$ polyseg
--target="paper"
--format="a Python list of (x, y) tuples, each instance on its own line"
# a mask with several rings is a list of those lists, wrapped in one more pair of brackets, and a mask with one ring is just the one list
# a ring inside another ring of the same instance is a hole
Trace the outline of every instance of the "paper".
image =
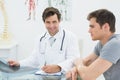
[(46, 75), (50, 76), (48, 75), (53, 76), (58, 76), (62, 75), (62, 72), (52, 73), (47, 73), (41, 70), (37, 70), (39, 71), (35, 72), (36, 75)]
[(0, 62), (4, 64), (7, 64), (8, 66), (8, 62), (3, 58), (0, 58)]

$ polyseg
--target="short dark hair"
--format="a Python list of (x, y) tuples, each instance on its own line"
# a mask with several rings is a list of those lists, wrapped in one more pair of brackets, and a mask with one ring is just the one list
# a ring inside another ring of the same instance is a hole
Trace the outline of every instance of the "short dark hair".
[(114, 14), (110, 11), (109, 11), (106, 9), (98, 9), (100, 10), (96, 10), (90, 13), (87, 18), (89, 20), (92, 18), (96, 18), (96, 22), (99, 23), (100, 27), (101, 26), (106, 23), (108, 23), (110, 27), (110, 31), (113, 32), (115, 32), (115, 22), (116, 20)]
[(42, 18), (45, 23), (45, 20), (46, 18), (54, 15), (55, 14), (56, 14), (59, 21), (61, 20), (61, 14), (57, 8), (52, 7), (48, 7), (43, 11)]

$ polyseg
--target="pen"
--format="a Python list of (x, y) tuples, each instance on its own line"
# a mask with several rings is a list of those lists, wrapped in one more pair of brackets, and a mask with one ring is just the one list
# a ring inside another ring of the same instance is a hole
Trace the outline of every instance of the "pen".
[(44, 66), (46, 66), (47, 62), (45, 60)]

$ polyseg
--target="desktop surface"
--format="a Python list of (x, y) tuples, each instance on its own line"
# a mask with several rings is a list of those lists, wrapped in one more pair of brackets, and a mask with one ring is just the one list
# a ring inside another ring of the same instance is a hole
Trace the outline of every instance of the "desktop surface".
[(57, 75), (53, 76), (55, 75), (36, 75), (35, 72), (39, 69), (36, 69), (32, 68), (34, 69), (30, 68), (23, 68), (25, 69), (21, 68), (20, 69), (20, 70), (13, 72), (1, 72), (0, 70), (0, 80), (66, 80), (64, 75), (55, 76)]

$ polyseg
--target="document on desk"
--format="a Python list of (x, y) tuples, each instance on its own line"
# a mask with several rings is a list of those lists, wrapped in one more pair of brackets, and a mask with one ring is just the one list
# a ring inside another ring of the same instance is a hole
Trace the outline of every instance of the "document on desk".
[(40, 75), (51, 76), (61, 76), (62, 74), (62, 72), (51, 73), (47, 73), (42, 70), (37, 70), (39, 71), (35, 72), (36, 75)]

